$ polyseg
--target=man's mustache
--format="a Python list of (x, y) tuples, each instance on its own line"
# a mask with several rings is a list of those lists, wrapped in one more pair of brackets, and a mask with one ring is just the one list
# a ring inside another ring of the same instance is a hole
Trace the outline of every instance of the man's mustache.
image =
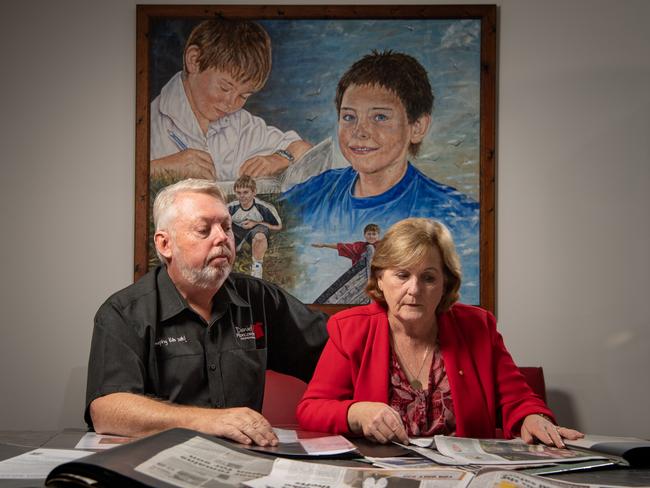
[(221, 257), (225, 257), (229, 260), (232, 258), (233, 254), (231, 250), (229, 248), (220, 246), (212, 250), (208, 255), (206, 262), (208, 262), (215, 258)]

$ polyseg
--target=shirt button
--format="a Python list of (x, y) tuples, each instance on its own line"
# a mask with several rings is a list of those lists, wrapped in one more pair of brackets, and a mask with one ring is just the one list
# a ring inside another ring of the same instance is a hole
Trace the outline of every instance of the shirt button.
[(215, 371), (216, 369), (216, 365), (214, 364), (210, 364), (209, 368), (210, 368), (211, 371)]

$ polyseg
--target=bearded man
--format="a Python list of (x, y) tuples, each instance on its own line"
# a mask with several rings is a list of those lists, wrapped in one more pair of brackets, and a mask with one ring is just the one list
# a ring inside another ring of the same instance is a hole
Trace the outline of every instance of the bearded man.
[(266, 368), (309, 381), (327, 337), (324, 314), (313, 311), (275, 285), (250, 276), (231, 272), (235, 256), (234, 235), (225, 197), (213, 181), (188, 179), (167, 187), (156, 196), (153, 209), (156, 251), (162, 264), (128, 287), (112, 295), (98, 310), (95, 319), (89, 362), (85, 420), (96, 432), (132, 436), (141, 436), (175, 427), (183, 427), (245, 443), (266, 446), (277, 445), (277, 439), (269, 423), (261, 414)]

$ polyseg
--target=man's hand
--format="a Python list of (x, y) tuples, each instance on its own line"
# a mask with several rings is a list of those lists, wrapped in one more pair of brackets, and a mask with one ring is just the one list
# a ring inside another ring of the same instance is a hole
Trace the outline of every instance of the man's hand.
[(349, 409), (347, 418), (351, 431), (355, 433), (362, 433), (365, 437), (380, 443), (385, 443), (396, 440), (404, 444), (408, 444), (408, 437), (405, 428), (399, 415), (395, 410), (386, 404), (379, 402), (358, 402), (351, 405)]
[(159, 159), (152, 160), (150, 168), (151, 174), (170, 172), (176, 173), (184, 177), (191, 177), (216, 180), (216, 172), (212, 158), (208, 152), (196, 149), (186, 149), (181, 151)]
[(255, 156), (244, 162), (239, 171), (240, 176), (247, 175), (254, 178), (257, 177), (275, 175), (285, 170), (290, 164), (289, 160), (277, 154), (272, 154), (265, 156)]
[(140, 437), (176, 427), (193, 429), (207, 434), (224, 437), (243, 444), (255, 443), (261, 446), (276, 446), (278, 440), (269, 423), (260, 413), (246, 407), (220, 409), (180, 405), (162, 401), (131, 393), (119, 392), (99, 397), (90, 404), (90, 412), (96, 432), (100, 434), (111, 434), (135, 437)]
[(565, 447), (563, 438), (574, 440), (584, 437), (584, 433), (571, 429), (557, 426), (547, 419), (540, 415), (528, 415), (523, 421), (521, 429), (521, 438), (525, 443), (532, 444), (536, 439), (547, 445), (555, 446), (561, 448)]
[(268, 421), (259, 413), (249, 408), (243, 407), (238, 408), (218, 409), (205, 409), (203, 413), (197, 421), (196, 430), (217, 436), (224, 437), (243, 444), (256, 444), (260, 446), (276, 446), (278, 443), (278, 439)]

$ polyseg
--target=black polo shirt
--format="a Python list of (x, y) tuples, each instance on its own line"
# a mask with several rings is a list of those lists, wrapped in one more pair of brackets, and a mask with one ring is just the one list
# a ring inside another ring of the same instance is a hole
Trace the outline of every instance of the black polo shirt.
[(87, 424), (92, 427), (89, 411), (89, 404), (98, 397), (115, 392), (128, 392), (150, 396), (180, 404), (220, 408), (246, 406), (260, 411), (262, 406), (266, 368), (309, 381), (327, 338), (325, 314), (313, 311), (277, 286), (242, 274), (232, 273), (215, 295), (211, 319), (208, 323), (190, 307), (177, 290), (164, 267), (157, 267), (135, 283), (111, 296), (96, 313), (89, 362), (85, 417)]

